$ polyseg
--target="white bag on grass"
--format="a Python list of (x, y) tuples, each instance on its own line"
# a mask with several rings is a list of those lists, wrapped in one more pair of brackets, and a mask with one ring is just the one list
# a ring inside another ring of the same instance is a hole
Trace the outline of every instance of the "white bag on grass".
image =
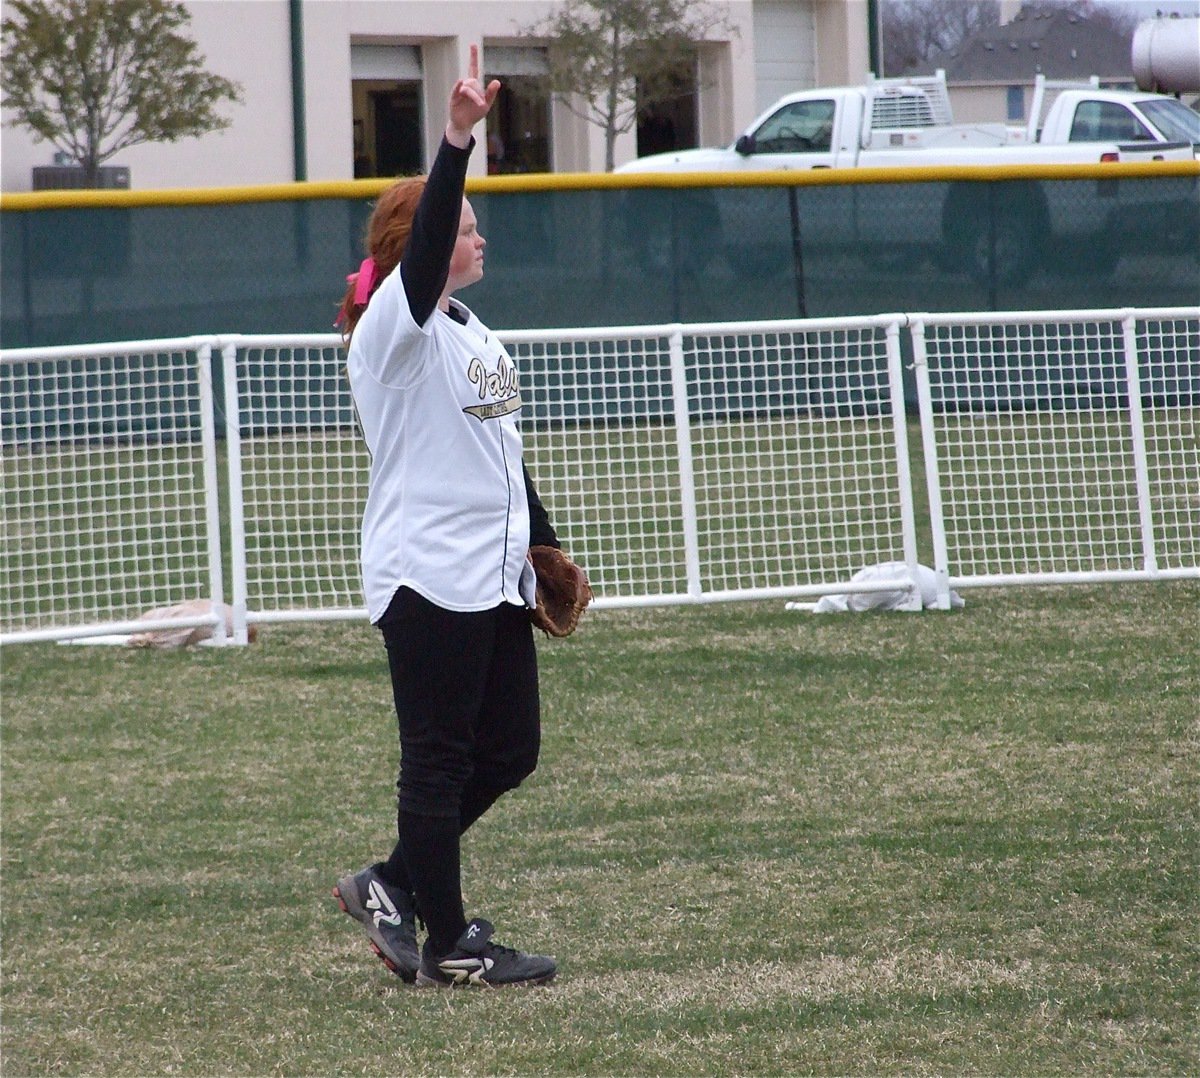
[[(199, 644), (212, 638), (216, 629), (212, 624), (152, 630), (131, 635), (127, 645), (134, 647), (168, 649), (185, 647)], [(184, 602), (176, 605), (149, 610), (139, 616), (138, 620), (153, 621), (190, 618), (214, 612), (214, 603), (210, 600), (203, 599)], [(215, 604), (215, 613), (224, 618), (226, 635), (233, 635), (233, 613), (231, 608), (224, 604)], [(248, 629), (248, 640), (253, 643), (257, 636), (256, 626), (250, 625)]]
[[(871, 610), (892, 610), (904, 608), (909, 603), (910, 591), (906, 585), (897, 589), (864, 593), (835, 594), (822, 597), (812, 608), (813, 613), (859, 612)], [(884, 562), (857, 571), (850, 579), (855, 582), (867, 582), (895, 580), (908, 582), (909, 570), (906, 562)], [(922, 609), (936, 608), (937, 603), (937, 584), (935, 570), (923, 565), (917, 565), (915, 575), (915, 582), (920, 594)], [(961, 608), (966, 604), (957, 592), (950, 591), (950, 603), (952, 610)]]

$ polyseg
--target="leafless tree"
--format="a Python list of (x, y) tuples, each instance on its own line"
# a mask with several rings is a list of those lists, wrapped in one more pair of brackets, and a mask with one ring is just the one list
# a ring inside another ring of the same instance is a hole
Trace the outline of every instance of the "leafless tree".
[(679, 94), (680, 72), (694, 66), (698, 43), (713, 34), (735, 32), (723, 3), (696, 3), (692, 0), (567, 0), (541, 22), (521, 29), (523, 36), (547, 41), (549, 70), (542, 87), (562, 100), (567, 108), (605, 131), (606, 170), (614, 167), (614, 143), (617, 135), (631, 129), (641, 115)]
[(922, 64), (936, 53), (953, 49), (978, 31), (999, 24), (999, 0), (883, 0), (880, 6), (883, 74), (898, 75)]

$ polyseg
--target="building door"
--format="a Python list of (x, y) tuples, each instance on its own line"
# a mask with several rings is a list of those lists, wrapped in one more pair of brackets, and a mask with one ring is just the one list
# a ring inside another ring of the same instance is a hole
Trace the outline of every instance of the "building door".
[(420, 84), (405, 84), (389, 90), (368, 92), (374, 132), (374, 175), (387, 177), (418, 174), (422, 169)]
[(421, 51), (416, 46), (385, 46), (370, 44), (351, 44), (352, 106), (354, 136), (353, 155), (353, 173), (355, 177), (390, 177), (420, 173), (424, 166), (421, 105), (423, 81)]
[(764, 111), (784, 94), (816, 86), (815, 20), (814, 0), (754, 0), (754, 25), (753, 32), (755, 52), (756, 104), (759, 112)]
[(696, 64), (684, 66), (671, 77), (665, 95), (656, 92), (657, 99), (639, 110), (637, 128), (637, 153), (639, 157), (698, 146), (698, 87)]
[(484, 56), (485, 79), (496, 78), (502, 82), (501, 91), (487, 120), (488, 168), (489, 173), (511, 173), (550, 172), (552, 167), (550, 101), (539, 80), (548, 70), (545, 49), (485, 45)]

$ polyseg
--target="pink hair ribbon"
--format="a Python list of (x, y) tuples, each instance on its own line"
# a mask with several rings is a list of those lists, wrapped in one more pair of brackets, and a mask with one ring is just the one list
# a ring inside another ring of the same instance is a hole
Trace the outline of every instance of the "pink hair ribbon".
[(372, 257), (367, 257), (362, 262), (357, 273), (348, 276), (347, 281), (354, 280), (355, 284), (354, 301), (355, 305), (366, 305), (377, 279), (377, 265)]
[[(378, 268), (372, 257), (368, 257), (361, 262), (358, 272), (346, 275), (346, 281), (355, 285), (353, 297), (353, 304), (357, 306), (365, 306), (370, 298), (371, 291), (377, 282), (378, 278)], [(343, 310), (338, 315), (334, 323), (334, 327), (339, 327), (348, 320)]]

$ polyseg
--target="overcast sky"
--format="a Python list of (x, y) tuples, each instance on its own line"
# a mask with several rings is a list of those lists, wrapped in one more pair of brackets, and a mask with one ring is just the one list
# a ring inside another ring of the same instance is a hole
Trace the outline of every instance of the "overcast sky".
[(1200, 15), (1200, 0), (1092, 0), (1098, 5), (1110, 5), (1127, 9), (1141, 18), (1151, 18), (1160, 12), (1167, 14)]

